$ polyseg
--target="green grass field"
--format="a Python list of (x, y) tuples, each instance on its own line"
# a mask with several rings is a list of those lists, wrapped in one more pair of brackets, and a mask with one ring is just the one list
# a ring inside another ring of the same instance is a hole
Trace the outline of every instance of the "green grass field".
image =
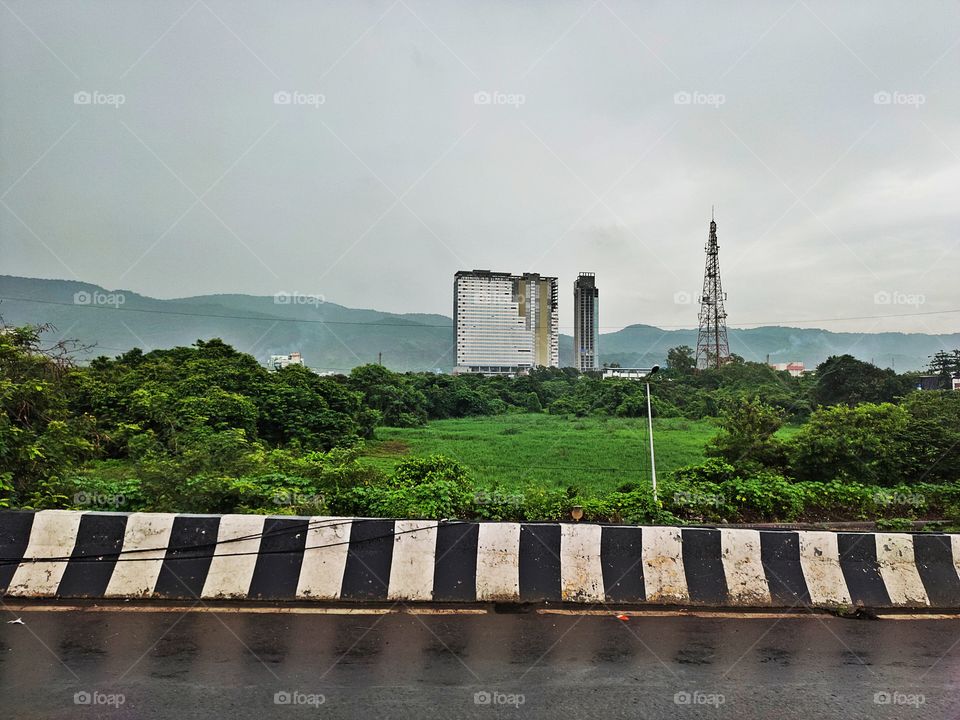
[[(530, 484), (563, 488), (574, 485), (589, 493), (610, 491), (630, 481), (650, 481), (649, 444), (645, 419), (592, 417), (575, 419), (545, 414), (514, 414), (479, 418), (433, 421), (421, 428), (378, 428), (375, 441), (370, 442), (362, 460), (388, 471), (402, 458), (439, 453), (458, 460), (467, 466), (475, 482), (498, 482), (509, 489)], [(664, 418), (653, 421), (658, 475), (664, 475), (675, 468), (703, 461), (704, 444), (717, 432), (716, 426), (709, 421), (693, 421), (675, 418)]]

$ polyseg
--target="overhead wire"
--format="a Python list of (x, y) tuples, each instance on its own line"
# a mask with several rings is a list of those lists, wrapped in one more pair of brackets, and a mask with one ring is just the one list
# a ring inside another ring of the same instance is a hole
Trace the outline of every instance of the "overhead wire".
[[(225, 540), (185, 545), (176, 547), (132, 548), (127, 550), (109, 551), (94, 555), (77, 555), (46, 557), (0, 557), (0, 566), (41, 563), (54, 563), (67, 562), (72, 563), (103, 562), (106, 557), (112, 562), (154, 562), (168, 560), (181, 560), (188, 561), (221, 557), (235, 557), (255, 555), (289, 554), (296, 551), (288, 549), (262, 550), (225, 553), (192, 554), (185, 557), (150, 558), (146, 557), (125, 557), (129, 555), (162, 551), (166, 554), (177, 552), (187, 552), (239, 542), (297, 533), (307, 531), (313, 523), (308, 522), (306, 527), (300, 526), (279, 529), (275, 532), (262, 532)], [(436, 525), (391, 532), (358, 540), (348, 540), (304, 547), (303, 551), (316, 550), (389, 538), (439, 527), (442, 522), (438, 521)], [(333, 527), (361, 522), (379, 521), (375, 518), (352, 518), (328, 525), (318, 524), (314, 528)]]
[[(231, 319), (263, 322), (310, 323), (325, 325), (379, 327), (396, 327), (408, 329), (427, 328), (453, 330), (453, 322), (442, 324), (421, 323), (414, 321), (388, 323), (375, 321), (371, 322), (332, 320), (320, 318), (296, 318), (268, 315), (262, 316), (187, 312), (155, 308), (139, 308), (116, 306), (85, 304), (79, 305), (71, 302), (4, 296), (0, 296), (0, 300), (54, 305), (89, 310), (128, 312), (203, 318)], [(735, 323), (728, 323), (729, 327), (747, 328), (758, 326), (769, 326), (882, 319), (901, 318), (960, 313), (960, 308), (935, 311), (824, 318), (758, 321)], [(686, 325), (656, 325), (656, 329), (684, 329), (693, 331), (697, 329)], [(626, 329), (633, 326), (599, 326), (603, 329)], [(559, 326), (566, 329), (573, 326)]]

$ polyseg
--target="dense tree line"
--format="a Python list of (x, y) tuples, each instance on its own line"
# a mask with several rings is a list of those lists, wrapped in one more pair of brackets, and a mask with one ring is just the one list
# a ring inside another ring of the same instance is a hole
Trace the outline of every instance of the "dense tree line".
[[(299, 365), (273, 371), (216, 338), (193, 345), (144, 353), (137, 348), (115, 358), (98, 357), (85, 367), (72, 364), (68, 344), (44, 345), (44, 327), (0, 330), (0, 505), (58, 506), (70, 489), (101, 481), (81, 477), (86, 463), (98, 460), (104, 473), (116, 461), (127, 474), (132, 466), (137, 482), (127, 488), (128, 495), (149, 494), (151, 508), (207, 510), (257, 506), (266, 491), (315, 495), (318, 488), (339, 491), (376, 482), (376, 473), (357, 464), (356, 444), (373, 437), (377, 425), (416, 426), (434, 420), (515, 412), (640, 417), (647, 411), (644, 383), (561, 368), (540, 368), (516, 378), (393, 372), (379, 365), (359, 366), (346, 375), (320, 376)], [(797, 378), (739, 358), (717, 370), (696, 371), (690, 347), (671, 349), (668, 367), (652, 378), (654, 415), (724, 419), (710, 451), (745, 476), (758, 472), (782, 473), (795, 479), (866, 478), (881, 485), (908, 481), (922, 473), (929, 482), (957, 479), (955, 456), (951, 454), (960, 422), (956, 406), (930, 395), (911, 394), (917, 378), (880, 369), (847, 356), (829, 358), (814, 375)], [(805, 422), (803, 429), (788, 446), (775, 437), (783, 422)]]

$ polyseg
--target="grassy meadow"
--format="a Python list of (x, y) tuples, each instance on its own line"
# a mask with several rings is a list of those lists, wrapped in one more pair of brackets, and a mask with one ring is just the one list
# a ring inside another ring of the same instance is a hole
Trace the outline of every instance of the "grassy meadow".
[[(645, 419), (596, 417), (576, 418), (545, 414), (509, 414), (483, 417), (435, 421), (418, 428), (377, 428), (375, 440), (368, 443), (363, 461), (389, 471), (404, 457), (439, 453), (458, 460), (468, 467), (474, 481), (496, 483), (511, 488), (533, 484), (549, 487), (577, 486), (590, 493), (610, 491), (630, 481), (650, 481), (649, 443)], [(676, 418), (661, 418), (654, 421), (655, 448), (658, 474), (664, 474), (678, 467), (703, 461), (704, 444), (718, 431), (714, 423)]]

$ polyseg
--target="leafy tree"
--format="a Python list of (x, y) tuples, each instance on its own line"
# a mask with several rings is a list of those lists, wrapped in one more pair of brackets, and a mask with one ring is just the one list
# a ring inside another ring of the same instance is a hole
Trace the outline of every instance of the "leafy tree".
[(911, 416), (907, 439), (907, 451), (903, 459), (904, 475), (914, 481), (957, 483), (960, 479), (960, 392), (950, 391), (921, 391), (912, 393), (906, 397), (901, 405)]
[(757, 397), (750, 399), (739, 399), (722, 417), (720, 422), (721, 432), (708, 443), (705, 453), (710, 457), (722, 458), (736, 468), (751, 471), (757, 471), (763, 468), (783, 468), (786, 459), (784, 445), (775, 435), (783, 424), (783, 412), (761, 402)]
[(259, 432), (264, 439), (278, 445), (295, 444), (300, 447), (313, 450), (328, 450), (339, 445), (350, 445), (362, 437), (369, 437), (380, 416), (376, 411), (363, 407), (362, 396), (334, 380), (319, 376), (304, 367), (293, 365), (271, 374), (259, 398), (260, 408)]
[(14, 505), (45, 507), (55, 500), (53, 486), (66, 474), (95, 453), (92, 417), (71, 413), (62, 382), (64, 375), (73, 372), (71, 343), (59, 342), (46, 347), (41, 339), (50, 326), (27, 326), (18, 328), (0, 327), (0, 437), (0, 507)]
[(696, 358), (694, 350), (688, 346), (682, 345), (668, 350), (667, 355), (667, 365), (670, 370), (680, 375), (692, 375), (696, 369)]
[(834, 479), (882, 485), (894, 485), (909, 479), (904, 472), (904, 459), (909, 455), (909, 443), (907, 437), (911, 422), (910, 413), (905, 409), (889, 403), (879, 404), (865, 403), (855, 407), (840, 405), (815, 411), (808, 422), (793, 438), (789, 448), (790, 464), (794, 477), (799, 480), (824, 482)]
[(832, 356), (818, 366), (816, 372), (816, 384), (813, 389), (814, 400), (819, 405), (830, 405), (845, 404), (851, 406), (864, 402), (877, 403), (891, 402), (911, 391), (913, 383), (910, 378), (898, 375), (891, 369), (882, 370), (871, 364), (858, 360), (850, 355)]
[(384, 424), (397, 427), (410, 427), (424, 424), (427, 419), (426, 407), (427, 403), (426, 396), (416, 388), (408, 377), (390, 371), (382, 366), (370, 364), (354, 368), (349, 375), (349, 386), (362, 394), (365, 404), (370, 408), (379, 412)]

